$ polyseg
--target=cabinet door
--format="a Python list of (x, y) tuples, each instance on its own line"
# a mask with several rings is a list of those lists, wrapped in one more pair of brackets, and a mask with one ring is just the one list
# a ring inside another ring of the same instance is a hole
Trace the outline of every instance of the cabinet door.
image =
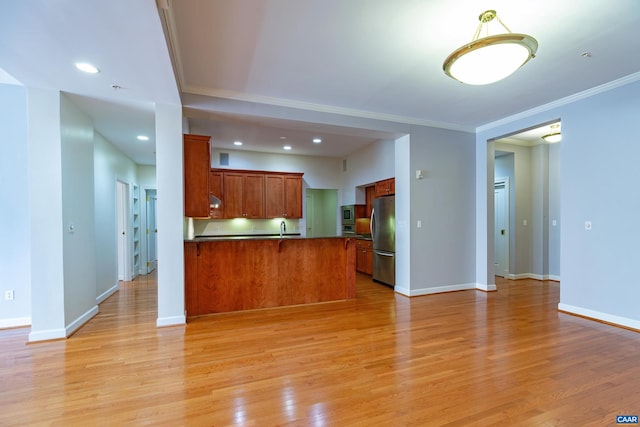
[(208, 136), (185, 134), (183, 138), (183, 157), (184, 179), (184, 206), (185, 216), (192, 217), (207, 218), (209, 215), (209, 189), (208, 185), (210, 168), (210, 137)]
[(366, 262), (366, 250), (363, 248), (357, 245), (356, 250), (356, 271), (364, 273), (365, 272)]
[(373, 250), (371, 249), (366, 249), (364, 255), (364, 266), (363, 271), (365, 274), (372, 275), (373, 271)]
[(395, 194), (395, 178), (390, 178), (385, 180), (379, 181), (375, 183), (375, 196), (377, 197)]
[(366, 205), (366, 211), (365, 213), (367, 218), (370, 218), (373, 206), (373, 200), (375, 197), (375, 185), (371, 185), (371, 186), (366, 187), (365, 191)]
[(302, 218), (302, 176), (284, 176), (284, 213), (286, 218)]
[(244, 174), (240, 173), (224, 172), (223, 176), (224, 208), (224, 218), (238, 218), (244, 216), (243, 205)]
[(265, 174), (246, 174), (244, 182), (243, 201), (244, 217), (249, 218), (265, 218)]
[(280, 175), (265, 175), (265, 209), (267, 218), (279, 218), (285, 216), (285, 209), (284, 205), (285, 197), (285, 183), (284, 176)]
[(210, 196), (218, 197), (222, 202), (217, 208), (213, 207), (210, 207), (210, 218), (215, 219), (224, 218), (224, 206), (223, 177), (223, 173), (216, 171), (210, 171), (209, 178), (209, 192)]
[(382, 181), (379, 181), (375, 183), (375, 197), (379, 197), (383, 196), (387, 194), (387, 185), (386, 180)]

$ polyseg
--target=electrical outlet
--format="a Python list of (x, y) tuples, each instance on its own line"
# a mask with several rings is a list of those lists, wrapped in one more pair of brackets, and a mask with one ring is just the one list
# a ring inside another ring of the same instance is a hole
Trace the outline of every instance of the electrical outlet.
[(5, 293), (5, 300), (9, 301), (14, 300), (14, 291), (12, 290), (6, 290)]

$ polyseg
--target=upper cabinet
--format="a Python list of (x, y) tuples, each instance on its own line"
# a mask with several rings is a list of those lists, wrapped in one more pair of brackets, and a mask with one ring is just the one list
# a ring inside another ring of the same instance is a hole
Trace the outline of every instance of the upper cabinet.
[(302, 173), (265, 173), (265, 180), (266, 212), (266, 218), (289, 218), (293, 219), (302, 218)]
[(375, 197), (385, 196), (390, 195), (395, 195), (395, 178), (390, 178), (385, 180), (379, 181), (375, 183)]
[(366, 205), (365, 203), (366, 211), (366, 217), (370, 219), (371, 215), (373, 207), (373, 201), (376, 196), (375, 187), (375, 185), (370, 185), (365, 188), (365, 195)]
[(210, 136), (184, 134), (183, 140), (183, 157), (184, 179), (184, 215), (188, 217), (204, 218), (208, 218), (210, 214), (209, 189), (210, 157)]
[(211, 170), (209, 174), (209, 194), (211, 203), (210, 208), (210, 212), (209, 217), (212, 219), (219, 219), (224, 218), (224, 203), (212, 203), (215, 201), (214, 197), (221, 201), (224, 199), (223, 184), (223, 173), (218, 171)]
[(264, 204), (265, 198), (265, 174), (228, 171), (223, 171), (223, 186), (224, 198), (222, 199), (225, 218), (265, 218)]

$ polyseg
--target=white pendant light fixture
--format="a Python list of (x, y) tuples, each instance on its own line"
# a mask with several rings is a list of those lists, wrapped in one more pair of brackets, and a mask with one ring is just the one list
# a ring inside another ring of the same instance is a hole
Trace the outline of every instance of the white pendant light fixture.
[[(504, 79), (534, 57), (538, 47), (538, 43), (535, 38), (525, 34), (513, 33), (502, 21), (497, 15), (496, 10), (487, 10), (479, 16), (480, 23), (471, 42), (462, 46), (449, 55), (443, 63), (443, 70), (449, 76), (461, 82), (473, 85), (480, 85), (489, 84)], [(495, 19), (503, 26), (507, 33), (488, 35), (488, 23)], [(486, 26), (486, 37), (479, 38), (483, 26)]]
[(562, 139), (562, 135), (559, 128), (559, 124), (554, 124), (550, 126), (551, 132), (548, 134), (542, 136), (542, 139), (549, 143), (556, 143), (561, 141)]

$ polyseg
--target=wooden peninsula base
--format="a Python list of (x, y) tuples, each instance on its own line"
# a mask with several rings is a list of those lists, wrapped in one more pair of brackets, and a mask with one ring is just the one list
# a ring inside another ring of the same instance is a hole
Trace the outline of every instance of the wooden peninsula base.
[(350, 238), (287, 238), (283, 239), (199, 239), (185, 242), (185, 301), (187, 317), (215, 313), (342, 300), (355, 298), (356, 255), (355, 240)]

